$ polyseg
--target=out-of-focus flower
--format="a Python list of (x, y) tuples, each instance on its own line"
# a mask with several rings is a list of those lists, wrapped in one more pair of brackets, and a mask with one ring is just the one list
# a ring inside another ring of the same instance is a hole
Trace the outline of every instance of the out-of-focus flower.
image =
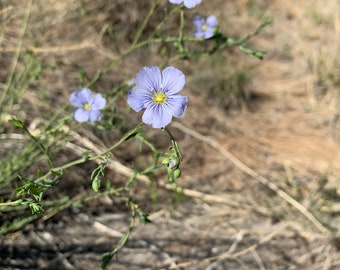
[(179, 4), (184, 3), (184, 5), (185, 7), (190, 9), (195, 7), (197, 5), (201, 3), (201, 0), (169, 0), (170, 3), (175, 4)]
[(83, 88), (74, 92), (70, 95), (69, 101), (72, 106), (77, 107), (73, 114), (75, 120), (79, 122), (83, 122), (87, 121), (94, 122), (99, 121), (102, 116), (101, 110), (106, 106), (106, 102), (105, 98), (103, 98), (101, 94), (94, 94), (91, 90), (87, 88)]
[(131, 108), (137, 112), (146, 109), (142, 117), (142, 121), (146, 124), (150, 125), (154, 128), (162, 128), (166, 126), (171, 122), (173, 117), (179, 118), (183, 116), (186, 110), (188, 103), (188, 97), (180, 95), (177, 93), (182, 90), (185, 84), (185, 76), (181, 71), (173, 67), (167, 67), (161, 72), (157, 66), (151, 66), (149, 67), (143, 67), (135, 76), (135, 85), (129, 92), (127, 101)]
[(215, 32), (218, 26), (218, 22), (217, 18), (213, 15), (211, 15), (206, 18), (206, 20), (204, 17), (200, 16), (195, 16), (193, 20), (193, 22), (196, 27), (194, 34), (195, 37), (200, 38), (208, 39), (214, 36), (215, 34)]

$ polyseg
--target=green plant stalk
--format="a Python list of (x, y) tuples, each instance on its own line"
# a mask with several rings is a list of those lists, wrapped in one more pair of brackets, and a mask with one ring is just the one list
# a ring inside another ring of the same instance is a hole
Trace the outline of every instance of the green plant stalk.
[(12, 206), (16, 206), (21, 204), (22, 203), (22, 199), (20, 199), (18, 200), (9, 202), (1, 203), (0, 204), (0, 212), (2, 207)]
[[(146, 45), (148, 43), (142, 42), (137, 43), (139, 39), (146, 26), (152, 15), (158, 6), (160, 2), (160, 0), (155, 0), (157, 1), (154, 1), (148, 13), (148, 14), (141, 25), (137, 31), (137, 32), (132, 43), (129, 47), (129, 48), (122, 52), (117, 59), (110, 61), (103, 69), (98, 71), (94, 78), (87, 84), (87, 87), (90, 87), (96, 82), (105, 74), (115, 66), (124, 58), (135, 50)], [(163, 21), (165, 20), (164, 18)]]
[(168, 13), (166, 15), (161, 22), (158, 23), (157, 27), (153, 33), (152, 32), (152, 36), (159, 36), (159, 32), (162, 28), (167, 20), (175, 13), (179, 12), (182, 8), (181, 6), (177, 6), (174, 8)]
[(39, 139), (34, 136), (28, 129), (24, 123), (20, 120), (13, 117), (10, 121), (10, 123), (24, 131), (29, 138), (36, 144), (45, 155), (48, 163), (51, 169), (52, 168), (54, 167), (53, 162), (48, 151), (44, 145), (39, 141)]
[(127, 203), (130, 207), (131, 211), (130, 220), (130, 222), (128, 230), (122, 237), (119, 241), (116, 247), (110, 252), (104, 254), (102, 260), (101, 269), (105, 269), (114, 256), (125, 246), (129, 239), (133, 231), (135, 226), (136, 214), (136, 210), (138, 209), (138, 205), (136, 205), (131, 199), (127, 199)]
[(262, 22), (251, 34), (249, 34), (242, 38), (238, 40), (233, 44), (233, 43), (230, 44), (234, 45), (241, 45), (245, 43), (251, 39), (252, 38), (258, 35), (265, 27), (273, 22), (273, 18), (271, 17), (266, 17)]
[[(190, 36), (172, 36), (163, 38), (159, 37), (155, 38), (152, 34), (148, 39), (139, 42), (130, 47), (121, 53), (118, 58), (108, 63), (91, 81), (87, 86), (89, 87), (95, 83), (99, 78), (110, 70), (121, 61), (121, 60), (134, 51), (143, 47), (147, 45), (153, 44), (164, 43), (174, 43), (180, 41), (181, 43), (186, 42), (206, 42), (206, 39), (198, 38)], [(247, 36), (238, 40), (234, 40), (230, 38), (226, 38), (226, 41), (218, 49), (223, 49), (228, 46), (240, 46), (254, 36), (255, 30), (254, 33)], [(183, 57), (181, 54), (179, 58)], [(211, 54), (210, 52), (206, 54)]]
[(139, 134), (137, 134), (136, 137), (136, 139), (140, 140), (141, 142), (147, 146), (155, 153), (159, 153), (159, 151), (155, 148), (153, 144), (146, 139), (146, 138)]
[(134, 47), (138, 42), (144, 30), (152, 15), (155, 11), (159, 5), (160, 1), (161, 0), (155, 0), (157, 1), (153, 1), (152, 5), (148, 13), (143, 22), (138, 29), (131, 46)]
[(165, 132), (166, 131), (170, 138), (174, 149), (175, 149), (176, 154), (177, 158), (179, 158), (180, 161), (182, 161), (183, 157), (178, 145), (177, 142), (172, 134), (169, 130), (168, 128), (164, 128)]
[[(80, 195), (70, 200), (67, 196), (57, 201), (51, 201), (42, 204), (43, 207), (48, 208), (44, 214), (35, 214), (28, 217), (24, 217), (19, 220), (19, 219), (14, 222), (9, 226), (0, 226), (0, 236), (9, 232), (18, 230), (22, 228), (33, 221), (39, 218), (46, 220), (59, 212), (72, 206), (73, 205), (81, 204), (104, 197), (110, 195), (114, 195), (122, 197), (124, 199), (121, 195), (121, 192), (124, 191), (124, 188), (119, 188), (115, 189), (111, 188), (100, 193), (96, 193), (93, 195), (84, 194), (86, 195)], [(13, 204), (7, 206), (17, 206), (22, 205), (23, 201), (17, 200)]]
[(183, 35), (184, 29), (184, 12), (182, 8), (180, 11), (180, 24), (178, 36), (178, 40), (174, 43), (178, 50), (179, 50), (180, 54), (183, 54), (185, 52), (184, 45), (184, 33)]
[(140, 124), (136, 126), (136, 127), (124, 134), (122, 138), (115, 144), (113, 145), (109, 148), (100, 154), (90, 158), (89, 160), (95, 160), (103, 156), (112, 151), (118, 147), (123, 143), (132, 137), (135, 137), (140, 131), (144, 125), (144, 123), (140, 123)]
[(10, 71), (8, 78), (8, 80), (5, 86), (4, 92), (2, 95), (0, 102), (0, 108), (3, 107), (7, 107), (4, 105), (8, 105), (9, 104), (4, 104), (4, 100), (5, 101), (9, 91), (11, 89), (14, 77), (15, 72), (20, 54), (23, 43), (24, 37), (25, 36), (28, 25), (28, 21), (31, 13), (33, 2), (33, 0), (30, 0), (27, 4), (26, 9), (25, 7), (26, 12), (24, 18), (22, 30), (19, 40), (19, 45), (17, 50), (13, 58), (13, 59)]
[[(90, 87), (96, 82), (105, 74), (120, 62), (121, 60), (134, 51), (143, 47), (147, 45), (161, 43), (170, 43), (177, 44), (178, 49), (181, 54), (178, 56), (172, 59), (172, 61), (183, 58), (183, 54), (185, 53), (183, 44), (186, 42), (206, 42), (206, 40), (202, 38), (198, 38), (191, 36), (187, 36), (183, 35), (184, 31), (184, 13), (182, 9), (176, 8), (170, 12), (172, 14), (178, 11), (180, 12), (180, 26), (178, 36), (168, 37), (163, 38), (159, 37), (155, 37), (160, 30), (158, 26), (153, 33), (152, 33), (143, 41), (139, 41), (141, 35), (144, 29), (152, 14), (159, 4), (159, 0), (157, 0), (151, 7), (148, 14), (145, 19), (140, 28), (139, 28), (132, 44), (115, 59), (109, 62), (102, 70), (98, 71), (92, 80), (88, 83), (86, 87)], [(234, 40), (230, 38), (225, 38), (225, 42), (217, 49), (223, 49), (228, 46), (238, 46), (242, 45), (250, 39), (258, 34), (264, 27), (272, 22), (271, 17), (263, 21), (260, 26), (256, 28), (254, 32), (238, 40)], [(160, 25), (164, 25), (164, 22), (168, 19), (170, 15), (164, 18)]]
[(50, 177), (52, 175), (61, 175), (63, 172), (65, 170), (76, 165), (81, 164), (87, 161), (93, 161), (99, 159), (117, 148), (123, 143), (132, 137), (136, 136), (144, 125), (145, 124), (141, 123), (126, 133), (122, 137), (119, 141), (110, 147), (106, 150), (99, 154), (91, 157), (89, 154), (89, 152), (85, 152), (82, 157), (78, 159), (68, 163), (61, 166), (52, 168), (51, 170), (44, 175), (38, 178), (36, 181), (40, 181)]
[[(63, 165), (63, 166), (52, 168), (48, 173), (43, 176), (39, 177), (36, 182), (38, 182), (47, 178), (52, 175), (56, 175), (60, 176), (65, 169), (72, 167), (76, 165), (81, 164), (89, 160), (97, 160), (118, 147), (123, 143), (132, 137), (137, 136), (141, 129), (145, 124), (141, 123), (133, 129), (127, 132), (119, 141), (109, 148), (100, 154), (92, 157), (89, 156), (89, 153), (85, 152), (81, 158)], [(8, 230), (13, 230), (18, 229), (30, 222), (38, 217), (36, 214), (32, 217), (27, 219), (27, 222), (20, 222), (16, 225), (12, 224), (14, 225)], [(25, 203), (21, 200), (17, 200), (17, 201), (2, 203), (1, 202), (0, 207), (8, 207), (19, 206)], [(79, 201), (80, 200), (76, 198), (65, 204), (62, 209), (58, 208), (58, 212), (59, 211), (66, 208)], [(118, 194), (121, 189), (115, 189), (117, 190), (112, 190), (108, 192), (104, 192), (104, 194), (114, 194), (112, 193)], [(85, 202), (93, 199), (98, 197), (99, 195), (97, 194), (92, 197), (84, 198), (80, 198)], [(25, 126), (23, 124), (21, 128), (25, 130)], [(22, 124), (22, 122), (18, 122), (17, 125)], [(0, 232), (4, 232), (4, 229), (1, 229)]]

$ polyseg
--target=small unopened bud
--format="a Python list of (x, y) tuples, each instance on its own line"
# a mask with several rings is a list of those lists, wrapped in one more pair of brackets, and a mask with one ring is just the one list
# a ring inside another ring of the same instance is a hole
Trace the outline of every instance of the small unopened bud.
[(179, 178), (181, 174), (181, 172), (180, 168), (178, 168), (173, 171), (175, 179)]
[(173, 159), (172, 157), (168, 164), (168, 166), (170, 169), (174, 169), (178, 167), (179, 163), (179, 159), (177, 157), (173, 157)]
[(162, 165), (164, 165), (168, 166), (170, 162), (170, 159), (166, 157), (167, 158), (163, 158), (162, 163), (161, 161)]

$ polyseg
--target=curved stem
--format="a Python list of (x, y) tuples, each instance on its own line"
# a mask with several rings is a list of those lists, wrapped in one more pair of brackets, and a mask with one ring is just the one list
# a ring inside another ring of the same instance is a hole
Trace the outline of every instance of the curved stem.
[(131, 209), (131, 213), (129, 226), (128, 230), (120, 239), (116, 247), (110, 252), (105, 253), (103, 256), (102, 260), (101, 269), (105, 269), (109, 263), (112, 259), (118, 252), (120, 250), (125, 246), (129, 239), (135, 227), (136, 216), (136, 212), (138, 209), (138, 205), (137, 205), (129, 198), (127, 201), (127, 203)]
[(166, 127), (162, 130), (165, 130), (169, 136), (171, 140), (172, 144), (173, 147), (176, 153), (177, 158), (181, 161), (182, 161), (183, 157), (178, 145), (178, 144), (171, 132)]
[(44, 175), (38, 178), (37, 181), (45, 179), (53, 174), (56, 175), (61, 175), (64, 170), (79, 164), (81, 164), (87, 161), (92, 160), (96, 160), (107, 154), (112, 151), (118, 147), (124, 142), (138, 134), (144, 125), (144, 123), (140, 123), (140, 124), (136, 126), (136, 127), (124, 134), (120, 140), (106, 150), (99, 154), (91, 157), (89, 154), (89, 152), (85, 152), (82, 157), (78, 159), (58, 167), (56, 167), (52, 169)]
[(148, 13), (143, 22), (139, 28), (136, 34), (132, 43), (131, 47), (134, 47), (137, 43), (146, 26), (150, 19), (153, 13), (154, 13), (158, 6), (160, 2), (160, 0), (157, 0), (153, 2), (153, 4), (150, 9)]
[(100, 154), (93, 157), (89, 158), (89, 160), (95, 160), (105, 155), (115, 149), (119, 146), (124, 142), (131, 138), (132, 137), (136, 136), (140, 131), (144, 125), (144, 123), (141, 123), (138, 125), (133, 129), (124, 134), (124, 135), (117, 143), (113, 145), (109, 148)]

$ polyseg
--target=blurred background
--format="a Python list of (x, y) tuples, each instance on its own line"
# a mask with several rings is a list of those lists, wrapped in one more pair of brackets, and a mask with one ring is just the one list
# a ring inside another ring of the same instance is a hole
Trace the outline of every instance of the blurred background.
[[(251, 33), (265, 17), (272, 16), (274, 22), (249, 41), (248, 46), (267, 52), (263, 60), (243, 53), (236, 47), (230, 47), (213, 54), (186, 60), (169, 60), (174, 52), (173, 45), (165, 43), (148, 45), (121, 58), (121, 52), (132, 43), (138, 27), (147, 15), (152, 1), (110, 0), (52, 0), (18, 1), (0, 0), (0, 193), (3, 198), (9, 198), (18, 175), (29, 176), (47, 168), (41, 153), (7, 121), (12, 117), (20, 117), (34, 135), (39, 135), (45, 126), (53, 125), (53, 117), (70, 115), (74, 109), (67, 105), (69, 95), (95, 78), (100, 70), (110, 67), (90, 88), (108, 98), (108, 105), (101, 122), (96, 126), (88, 124), (55, 126), (58, 146), (52, 150), (55, 163), (59, 166), (79, 157), (84, 150), (112, 145), (125, 132), (139, 123), (142, 115), (131, 111), (126, 104), (127, 87), (121, 86), (132, 79), (141, 67), (155, 64), (163, 67), (172, 65), (182, 70), (186, 76), (186, 85), (181, 94), (189, 96), (190, 104), (184, 118), (175, 120), (169, 127), (179, 144), (183, 154), (182, 175), (177, 182), (184, 190), (182, 195), (165, 188), (166, 176), (163, 172), (156, 175), (158, 184), (148, 184), (142, 181), (134, 186), (133, 195), (153, 223), (137, 225), (128, 243), (107, 268), (116, 269), (340, 269), (340, 102), (340, 3), (336, 0), (317, 1), (219, 0), (202, 1), (195, 9), (185, 10), (185, 31), (189, 36), (193, 31), (192, 18), (198, 14), (205, 16), (214, 14), (224, 35), (237, 39)], [(129, 226), (129, 213), (126, 205), (112, 195), (95, 200), (59, 207), (16, 229), (9, 229), (18, 212), (5, 211), (1, 213), (0, 269), (99, 269), (102, 253), (112, 249)], [(92, 194), (89, 176), (97, 164), (89, 162), (66, 171), (59, 184), (46, 195), (48, 199), (57, 200), (82, 194)], [(123, 167), (142, 166), (153, 160), (150, 149), (140, 149), (133, 141), (114, 152), (114, 160)], [(166, 152), (170, 140), (160, 131), (147, 128), (142, 133), (159, 149)], [(143, 35), (156, 29), (159, 22), (174, 6), (164, 0), (150, 20)], [(128, 180), (121, 169), (107, 168), (104, 177), (116, 186)], [(165, 23), (164, 32), (175, 35), (178, 28), (179, 16), (173, 16)], [(67, 129), (68, 136), (61, 134)]]

